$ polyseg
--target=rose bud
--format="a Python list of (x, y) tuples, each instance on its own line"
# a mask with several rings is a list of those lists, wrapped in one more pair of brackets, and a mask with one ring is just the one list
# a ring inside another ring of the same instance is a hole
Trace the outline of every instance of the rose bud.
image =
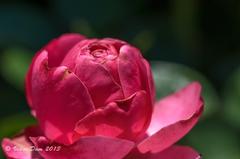
[[(100, 158), (109, 159), (134, 158), (160, 158), (169, 159), (176, 158), (179, 154), (181, 159), (191, 159), (200, 158), (199, 153), (188, 147), (178, 146), (172, 145), (185, 135), (196, 124), (203, 110), (203, 103), (201, 99), (201, 87), (198, 82), (194, 82), (170, 96), (166, 97), (155, 103), (155, 90), (151, 71), (149, 63), (145, 60), (138, 49), (125, 42), (120, 40), (107, 38), (101, 39), (88, 39), (81, 35), (77, 34), (65, 34), (58, 38), (53, 40), (40, 50), (33, 59), (26, 77), (26, 96), (34, 117), (37, 119), (39, 126), (27, 128), (21, 135), (13, 139), (4, 139), (2, 145), (4, 152), (9, 158), (24, 159), (42, 158), (49, 159), (75, 159), (79, 158), (84, 159)], [(16, 152), (11, 149), (13, 146), (26, 147), (28, 148), (33, 145), (44, 150), (39, 152), (34, 151), (23, 153)], [(5, 148), (10, 146), (10, 150)], [(53, 149), (49, 152), (49, 147)]]

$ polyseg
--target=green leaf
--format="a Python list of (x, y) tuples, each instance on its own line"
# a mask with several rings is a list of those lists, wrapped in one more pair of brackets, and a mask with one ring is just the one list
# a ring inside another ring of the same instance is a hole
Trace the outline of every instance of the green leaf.
[(236, 128), (240, 128), (240, 68), (237, 70), (230, 76), (225, 85), (225, 87), (223, 91), (224, 109), (223, 114), (225, 119), (232, 125), (238, 127)]
[(204, 159), (239, 159), (240, 157), (240, 148), (239, 137), (236, 132), (227, 126), (221, 121), (217, 120), (216, 121), (210, 120), (206, 120), (197, 125), (185, 138), (189, 142), (186, 144), (194, 148), (200, 153), (202, 154)]
[(13, 48), (5, 50), (1, 56), (0, 63), (1, 63), (0, 68), (0, 72), (1, 74), (5, 79), (7, 81), (14, 86), (20, 90), (23, 90), (24, 86), (24, 79), (28, 68), (31, 61), (32, 53), (29, 51), (24, 49), (18, 48)]
[(202, 75), (198, 72), (186, 66), (174, 63), (169, 63), (165, 62), (155, 61), (156, 62), (151, 62), (152, 66), (152, 68), (155, 84), (157, 96), (157, 100), (172, 93), (181, 88), (194, 81), (198, 81), (202, 84), (203, 88), (203, 98), (205, 102), (205, 107), (204, 116), (208, 116), (214, 113), (218, 109), (219, 105), (219, 99), (215, 90), (207, 79)]
[(31, 116), (29, 112), (23, 112), (25, 113), (20, 113), (15, 115), (9, 116), (5, 118), (2, 118), (0, 122), (0, 139), (2, 139), (4, 137), (10, 137), (17, 134), (23, 129), (30, 125), (32, 125), (36, 123), (35, 119)]

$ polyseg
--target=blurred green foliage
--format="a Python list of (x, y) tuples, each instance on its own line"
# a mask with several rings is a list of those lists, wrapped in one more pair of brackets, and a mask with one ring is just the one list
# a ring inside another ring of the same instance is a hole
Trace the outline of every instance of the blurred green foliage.
[[(203, 118), (195, 128), (180, 143), (192, 146), (202, 153), (205, 159), (240, 159), (240, 141), (239, 137), (240, 131), (240, 47), (239, 43), (240, 31), (240, 0), (214, 0), (210, 1), (206, 0), (140, 0), (136, 1), (120, 0), (91, 0), (87, 1), (71, 0), (1, 0), (0, 5), (0, 98), (1, 102), (0, 121), (0, 140), (5, 136), (12, 136), (28, 125), (35, 123), (30, 114), (24, 95), (24, 77), (32, 57), (36, 51), (51, 39), (65, 32), (78, 32), (89, 37), (113, 37), (125, 40), (133, 44), (142, 50), (144, 57), (151, 61), (157, 90), (157, 98), (159, 99), (195, 80), (200, 81), (203, 86), (203, 94), (206, 106)], [(0, 158), (2, 158), (0, 150)]]
[(209, 116), (210, 116), (216, 112), (220, 105), (219, 98), (216, 91), (215, 90), (212, 86), (211, 84), (203, 75), (196, 71), (183, 65), (172, 63), (162, 62), (158, 61), (158, 62), (154, 61), (156, 62), (152, 62), (152, 69), (154, 77), (157, 98), (158, 100), (182, 88), (191, 82), (195, 81), (199, 81), (202, 85), (202, 93), (205, 104), (204, 117)]
[(212, 159), (227, 159), (225, 158), (234, 159), (239, 159), (240, 157), (240, 145), (239, 141), (240, 139), (239, 134), (228, 126), (223, 123), (225, 122), (220, 119), (221, 120), (216, 120), (212, 118), (211, 120), (207, 120), (203, 122), (201, 122), (185, 137), (187, 145), (191, 145), (199, 151), (203, 156), (203, 158)]
[(224, 112), (224, 117), (231, 125), (236, 127), (236, 128), (240, 129), (240, 90), (240, 68), (239, 68), (229, 77), (225, 85), (223, 93), (224, 105), (224, 109), (223, 114)]
[(2, 53), (0, 64), (1, 64), (0, 67), (1, 73), (3, 77), (7, 81), (15, 87), (21, 90), (22, 92), (24, 89), (24, 84), (25, 75), (27, 71), (32, 58), (32, 53), (25, 49), (15, 48), (11, 48), (9, 49), (8, 49), (3, 52)]
[(24, 127), (35, 124), (36, 123), (35, 119), (31, 116), (29, 112), (24, 112), (22, 113), (17, 113), (19, 114), (9, 116), (1, 119), (0, 124), (1, 129), (0, 134), (0, 138), (2, 138), (8, 136), (13, 136), (19, 133), (19, 131), (23, 129)]

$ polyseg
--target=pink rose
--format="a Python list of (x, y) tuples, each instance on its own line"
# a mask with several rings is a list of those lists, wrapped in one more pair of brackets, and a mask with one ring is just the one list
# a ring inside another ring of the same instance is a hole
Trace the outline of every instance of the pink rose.
[(142, 56), (138, 49), (123, 41), (108, 38), (102, 39), (88, 39), (81, 35), (75, 34), (65, 34), (58, 38), (53, 40), (38, 52), (34, 57), (26, 78), (26, 93), (28, 102), (32, 110), (32, 114), (38, 119), (39, 126), (33, 126), (25, 129), (22, 134), (12, 139), (5, 138), (2, 142), (2, 146), (7, 158), (20, 159), (119, 159), (125, 158), (162, 159), (195, 159), (200, 158), (199, 154), (189, 147), (179, 146), (173, 145), (182, 137), (196, 124), (203, 109), (203, 103), (201, 99), (201, 87), (199, 83), (193, 82), (181, 90), (157, 102), (153, 105), (155, 101), (155, 93), (151, 70), (149, 64)]

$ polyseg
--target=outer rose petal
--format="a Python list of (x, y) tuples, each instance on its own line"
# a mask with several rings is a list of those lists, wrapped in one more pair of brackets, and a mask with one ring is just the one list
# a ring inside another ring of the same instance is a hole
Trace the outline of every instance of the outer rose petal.
[[(139, 88), (146, 91), (147, 96), (147, 100), (149, 107), (145, 110), (147, 115), (148, 114), (152, 114), (152, 108), (153, 104), (155, 101), (155, 92), (152, 74), (149, 63), (143, 58), (140, 51), (136, 48), (129, 45), (124, 45), (124, 46), (120, 48), (119, 65), (119, 72), (120, 80), (122, 83), (122, 88), (125, 95), (126, 96), (128, 96), (128, 92), (129, 94), (135, 89), (139, 89)], [(136, 78), (131, 78), (134, 77), (133, 74), (136, 74)], [(149, 125), (151, 123), (149, 123), (145, 125)], [(134, 69), (135, 66), (135, 71)]]
[(202, 111), (201, 111), (188, 120), (184, 121), (181, 121), (166, 127), (162, 129), (153, 135), (149, 137), (140, 143), (138, 146), (139, 151), (143, 153), (150, 151), (150, 152), (155, 153), (159, 152), (167, 148), (176, 142), (180, 139), (191, 130), (193, 126), (197, 123), (199, 117)]
[(155, 97), (153, 81), (152, 77), (151, 70), (147, 61), (141, 56), (141, 52), (136, 48), (129, 45), (125, 45), (120, 48), (120, 52), (118, 60), (118, 66), (119, 76), (123, 92), (125, 96), (126, 97), (130, 96), (133, 93), (140, 90), (145, 90), (147, 93), (147, 100), (149, 107), (144, 111), (147, 111), (147, 114), (152, 114), (152, 107), (154, 100)]
[(165, 149), (173, 144), (181, 138), (190, 131), (192, 127), (196, 124), (202, 112), (203, 108), (203, 103), (200, 97), (201, 86), (196, 82), (189, 85), (178, 92), (165, 98), (158, 103), (155, 107), (150, 126), (148, 130), (148, 134), (153, 136), (147, 138), (138, 145), (139, 152), (149, 152), (147, 151), (155, 152), (159, 152)]
[(46, 136), (50, 139), (63, 144), (71, 144), (74, 142), (73, 135), (75, 125), (77, 121), (78, 121), (90, 112), (93, 111), (94, 107), (89, 94), (86, 88), (83, 84), (74, 73), (69, 72), (67, 68), (63, 66), (55, 68), (49, 69), (47, 66), (47, 52), (42, 52), (36, 60), (33, 68), (32, 91), (33, 105), (34, 103), (37, 118), (40, 124), (41, 128), (44, 132)]
[[(2, 144), (2, 148), (5, 154), (8, 158), (15, 159), (32, 159), (31, 146), (31, 144), (26, 140), (25, 136), (21, 136), (16, 138), (15, 138), (12, 140), (7, 138), (3, 139)], [(24, 151), (19, 151), (17, 150), (22, 150), (20, 149), (24, 149)]]
[(159, 153), (150, 155), (149, 156), (147, 159), (201, 159), (201, 158), (200, 154), (196, 152), (196, 151), (189, 147), (185, 146), (173, 146)]
[(119, 101), (116, 103), (111, 103), (102, 109), (98, 109), (91, 113), (77, 123), (76, 130), (80, 136), (90, 136), (99, 135), (115, 137), (123, 138), (127, 139), (134, 140), (138, 139), (145, 131), (148, 125), (147, 126), (151, 114), (148, 114), (147, 110), (149, 106), (146, 101), (147, 99), (145, 91), (139, 91), (125, 100)]
[(139, 65), (138, 60), (141, 60), (141, 55), (136, 52), (138, 51), (127, 45), (125, 45), (120, 48), (120, 49), (118, 65), (119, 76), (121, 84), (125, 97), (129, 97), (130, 96), (134, 93), (140, 90), (143, 90), (142, 84), (142, 80), (140, 79), (141, 75), (141, 73), (139, 69)]
[(154, 83), (153, 77), (150, 65), (147, 60), (144, 59), (142, 60), (146, 68), (146, 74), (144, 74), (145, 78), (147, 77), (147, 84), (149, 88), (147, 88), (147, 90), (149, 89), (150, 98), (152, 99), (152, 103), (156, 102), (155, 101), (155, 95), (156, 97), (155, 93), (156, 94)]
[(32, 85), (31, 80), (32, 82), (32, 68), (36, 60), (36, 59), (43, 50), (46, 50), (49, 54), (49, 67), (58, 66), (63, 59), (64, 57), (71, 48), (78, 42), (84, 39), (85, 37), (81, 35), (77, 34), (63, 34), (63, 35), (51, 41), (38, 52), (34, 57), (27, 73), (25, 83), (26, 95), (29, 106), (32, 107)]
[(56, 39), (51, 41), (51, 43), (46, 46), (45, 49), (49, 54), (48, 53), (49, 64), (48, 62), (49, 67), (55, 67), (59, 66), (62, 61), (70, 49), (76, 44), (82, 40), (86, 38), (85, 37), (79, 34), (65, 34)]
[(197, 82), (193, 82), (177, 92), (162, 99), (158, 102), (155, 105), (152, 117), (152, 120), (150, 125), (147, 131), (149, 135), (151, 135), (155, 133), (159, 130), (167, 126), (175, 123), (182, 120), (186, 120), (192, 117), (195, 113), (199, 111), (199, 110), (203, 105), (203, 103), (201, 99), (201, 85)]
[(32, 136), (37, 136), (42, 134), (37, 127), (30, 127), (24, 130), (26, 131), (21, 135), (12, 139), (5, 138), (2, 142), (2, 148), (7, 158), (14, 159), (42, 159), (42, 158), (37, 152), (33, 151), (32, 150), (32, 144), (28, 139), (29, 135)]
[(123, 98), (123, 94), (121, 88), (121, 86), (117, 83), (116, 83), (110, 73), (100, 64), (91, 60), (88, 56), (82, 56), (77, 59), (77, 63), (75, 73), (79, 78), (86, 86), (87, 87), (96, 108), (102, 107), (106, 105), (110, 102), (121, 99)]
[[(75, 144), (68, 146), (61, 146), (59, 150), (58, 151), (41, 151), (40, 153), (44, 158), (45, 159), (121, 159), (127, 155), (133, 148), (135, 144), (133, 142), (121, 139), (114, 138), (110, 138), (98, 136), (94, 136), (92, 137), (83, 137), (78, 140)], [(51, 144), (47, 139), (43, 137), (38, 137), (40, 138), (31, 138), (31, 139), (36, 147), (41, 148), (44, 150), (46, 146), (50, 146), (51, 145), (55, 147), (60, 146), (53, 143)]]
[(136, 151), (134, 151), (130, 152), (128, 156), (124, 159), (201, 159), (201, 155), (198, 153), (193, 149), (189, 147), (185, 146), (179, 146), (176, 145), (172, 146), (163, 151), (156, 153), (148, 153), (142, 154)]

